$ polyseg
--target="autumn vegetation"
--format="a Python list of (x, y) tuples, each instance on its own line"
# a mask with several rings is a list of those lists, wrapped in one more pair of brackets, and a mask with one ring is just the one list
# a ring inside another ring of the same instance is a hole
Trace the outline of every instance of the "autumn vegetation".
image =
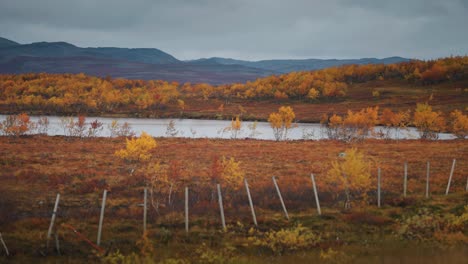
[[(0, 226), (5, 239), (18, 255), (33, 256), (26, 248), (40, 248), (49, 222), (55, 194), (60, 191), (62, 198), (57, 221), (57, 231), (61, 240), (62, 255), (78, 257), (90, 256), (91, 247), (61, 225), (65, 223), (73, 226), (91, 240), (95, 237), (102, 190), (109, 190), (104, 223), (103, 243), (106, 248), (111, 244), (121, 253), (114, 251), (108, 256), (126, 258), (136, 252), (135, 258), (150, 256), (161, 261), (167, 258), (184, 258), (188, 256), (199, 263), (211, 258), (231, 259), (237, 257), (256, 256), (260, 251), (261, 257), (284, 255), (299, 251), (322, 252), (323, 258), (350, 257), (360, 254), (348, 246), (361, 247), (364, 239), (379, 246), (382, 241), (436, 241), (443, 244), (459, 245), (466, 242), (465, 193), (468, 149), (464, 141), (421, 141), (417, 140), (395, 141), (369, 140), (349, 143), (331, 140), (313, 141), (281, 141), (194, 139), (137, 137), (132, 139), (113, 138), (50, 137), (41, 135), (25, 137), (0, 137), (1, 191), (0, 213), (3, 220)], [(149, 188), (149, 231), (144, 238), (141, 234), (143, 188)], [(215, 186), (218, 182), (222, 186), (228, 232), (221, 231)], [(183, 225), (184, 187), (190, 189), (190, 235), (186, 237)], [(244, 178), (248, 180), (259, 223), (258, 229), (253, 226), (243, 182)], [(284, 217), (271, 177), (276, 176), (291, 218), (289, 223)], [(317, 216), (309, 173), (315, 174), (323, 216)], [(382, 209), (376, 209), (376, 175), (378, 166), (382, 171)], [(431, 161), (430, 199), (424, 200), (426, 161)], [(444, 196), (452, 159), (457, 160), (449, 196)], [(408, 197), (403, 197), (403, 164), (408, 163)], [(28, 230), (27, 236), (20, 230)]]
[[(345, 116), (334, 114), (330, 116), (326, 115), (322, 116), (321, 124), (325, 130), (328, 139), (340, 140), (348, 142), (355, 141), (361, 141), (370, 137), (385, 139), (397, 139), (400, 132), (411, 125), (415, 126), (419, 132), (421, 139), (438, 139), (439, 132), (449, 132), (462, 140), (468, 135), (468, 116), (463, 114), (460, 110), (455, 110), (446, 118), (439, 112), (432, 111), (432, 107), (426, 103), (417, 105), (412, 119), (410, 110), (395, 113), (387, 107), (379, 113), (379, 107), (369, 107), (356, 112), (349, 110)], [(26, 112), (18, 115), (8, 115), (5, 120), (0, 122), (0, 134), (8, 136), (19, 136), (37, 134), (47, 134), (49, 122), (47, 117), (40, 117), (37, 122), (32, 122)], [(87, 122), (85, 116), (81, 115), (76, 120), (72, 117), (63, 117), (59, 120), (64, 131), (64, 135), (78, 137), (98, 137), (104, 128), (102, 123), (97, 120)], [(296, 128), (295, 113), (292, 107), (281, 106), (278, 111), (270, 114), (268, 121), (273, 131), (274, 138), (278, 141), (288, 139), (288, 130)], [(120, 124), (115, 120), (107, 127), (111, 137), (122, 136), (132, 137), (136, 135), (128, 123)], [(232, 139), (236, 139), (242, 130), (242, 121), (239, 116), (232, 119), (231, 124), (221, 131), (230, 133)], [(179, 133), (172, 119), (166, 128), (166, 136), (173, 137)], [(250, 137), (255, 138), (256, 122), (249, 127), (251, 131)], [(374, 131), (377, 124), (382, 126), (378, 131)]]
[[(468, 136), (468, 119), (466, 112), (468, 61), (467, 56), (387, 65), (350, 65), (309, 72), (299, 72), (264, 78), (242, 84), (213, 86), (206, 84), (181, 84), (162, 81), (125, 80), (66, 74), (0, 75), (0, 111), (7, 114), (0, 124), (0, 229), (18, 262), (30, 262), (41, 256), (54, 256), (53, 260), (66, 262), (68, 257), (107, 263), (270, 263), (273, 256), (287, 263), (320, 261), (326, 263), (349, 263), (363, 256), (383, 254), (388, 245), (401, 249), (429, 245), (429, 250), (463, 247), (468, 243), (467, 171), (468, 147), (464, 139)], [(154, 138), (146, 133), (136, 136), (129, 124), (115, 121), (108, 126), (110, 137), (100, 137), (104, 125), (99, 120), (86, 117), (93, 114), (136, 116), (206, 117), (232, 120), (224, 132), (230, 132), (231, 140), (171, 138), (177, 132), (173, 122), (167, 129), (168, 138)], [(328, 136), (327, 140), (287, 140), (288, 131), (302, 120), (320, 121)], [(251, 139), (237, 140), (245, 120), (268, 120), (277, 142), (255, 139), (255, 122)], [(63, 256), (42, 246), (56, 193), (62, 194), (55, 231)], [(92, 250), (103, 189), (108, 191), (103, 238), (104, 253)], [(49, 121), (45, 115), (32, 123), (30, 114), (64, 114), (59, 123), (66, 136), (47, 136)], [(417, 127), (422, 140), (388, 140), (410, 126)], [(222, 186), (227, 230), (221, 230), (216, 183)], [(148, 231), (142, 232), (142, 204), (144, 188), (149, 191)], [(259, 226), (254, 226), (243, 180), (248, 180)], [(190, 232), (185, 234), (184, 222), (185, 187), (189, 188)], [(277, 179), (291, 219), (285, 219), (272, 179)], [(317, 215), (310, 173), (315, 175), (323, 215)], [(376, 206), (377, 168), (382, 172), (382, 208)], [(426, 172), (428, 160), (430, 164), (430, 198), (424, 198)], [(408, 165), (408, 196), (402, 196), (405, 161)], [(437, 141), (439, 132), (452, 132), (458, 139)], [(450, 169), (456, 159), (449, 195), (445, 196)], [(452, 260), (463, 259), (454, 253)], [(77, 232), (71, 232), (67, 226), (73, 226)]]
[[(463, 98), (466, 98), (466, 84), (468, 73), (468, 56), (426, 61), (415, 61), (386, 65), (348, 65), (307, 72), (294, 72), (282, 75), (275, 75), (250, 82), (215, 86), (203, 83), (198, 84), (157, 81), (129, 80), (93, 77), (82, 74), (38, 74), (0, 75), (0, 110), (16, 115), (22, 112), (41, 114), (75, 115), (114, 115), (168, 117), (184, 116), (189, 117), (210, 117), (230, 119), (238, 114), (243, 118), (267, 120), (269, 114), (278, 108), (278, 104), (286, 102), (296, 104), (296, 114), (299, 119), (318, 122), (323, 114), (332, 109), (338, 114), (345, 114), (348, 110), (357, 111), (376, 100), (375, 104), (398, 110), (405, 106), (408, 100), (413, 101), (417, 91), (420, 104), (431, 99), (433, 104), (447, 113), (455, 110), (451, 107), (457, 107), (463, 111)], [(403, 91), (396, 87), (404, 87), (409, 91)], [(359, 109), (354, 105), (355, 101), (360, 103)], [(450, 100), (456, 100), (450, 105), (445, 104)]]
[(340, 153), (343, 160), (336, 160), (332, 161), (331, 167), (327, 173), (327, 177), (324, 178), (326, 189), (330, 193), (334, 193), (335, 197), (332, 198), (337, 201), (341, 196), (344, 203), (345, 208), (350, 208), (353, 200), (357, 200), (362, 203), (368, 202), (368, 194), (372, 188), (371, 183), (372, 183), (371, 176), (371, 167), (372, 163), (365, 158), (363, 154), (356, 149), (352, 148)]
[(272, 126), (274, 136), (277, 141), (286, 139), (287, 137), (288, 130), (290, 130), (293, 126), (293, 122), (295, 118), (295, 114), (292, 108), (290, 107), (285, 107), (283, 106), (279, 108), (278, 112), (274, 113), (271, 113), (268, 120), (270, 124), (271, 128)]

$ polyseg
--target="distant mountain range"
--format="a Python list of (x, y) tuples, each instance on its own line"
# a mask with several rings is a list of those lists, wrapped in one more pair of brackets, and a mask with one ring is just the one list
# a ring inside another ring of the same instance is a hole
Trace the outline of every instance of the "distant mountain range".
[(184, 61), (179, 60), (169, 54), (154, 48), (139, 48), (135, 49), (107, 47), (89, 48), (83, 48), (64, 42), (40, 42), (28, 44), (22, 44), (0, 37), (0, 73), (25, 73), (36, 72), (59, 73), (83, 73), (96, 76), (110, 76), (116, 78), (141, 79), (149, 80), (154, 79), (183, 82), (219, 84), (238, 82), (243, 82), (274, 74), (281, 74), (296, 71), (303, 71), (319, 69), (347, 64), (387, 64), (408, 61), (410, 59), (399, 57), (392, 57), (381, 59), (371, 58), (339, 60), (335, 59), (274, 60), (248, 61), (216, 57), (212, 58)]

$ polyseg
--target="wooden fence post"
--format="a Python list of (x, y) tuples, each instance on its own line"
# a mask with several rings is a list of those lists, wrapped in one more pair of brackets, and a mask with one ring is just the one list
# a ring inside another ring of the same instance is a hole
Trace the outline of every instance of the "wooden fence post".
[(408, 168), (408, 164), (405, 160), (404, 167), (404, 178), (403, 191), (403, 195), (406, 199), (407, 193), (407, 176)]
[(188, 204), (189, 196), (189, 191), (188, 187), (185, 187), (185, 229), (187, 234), (189, 231), (189, 202)]
[(246, 190), (248, 196), (249, 204), (251, 208), (251, 211), (253, 219), (255, 226), (258, 226), (255, 212), (253, 203), (250, 192), (248, 183), (246, 178), (244, 178), (244, 182)]
[(56, 217), (56, 215), (60, 198), (60, 194), (58, 192), (56, 199), (52, 215), (50, 224), (47, 235), (46, 247), (48, 248), (49, 246), (49, 240), (51, 236), (54, 224)]
[(98, 229), (97, 242), (97, 246), (100, 246), (101, 238), (102, 227), (103, 223), (104, 213), (106, 201), (107, 194), (107, 190), (104, 190), (102, 200), (101, 210), (100, 215), (99, 225)]
[(378, 206), (380, 209), (381, 205), (381, 170), (379, 166), (378, 171), (378, 175), (377, 192), (377, 200)]
[(143, 219), (143, 228), (144, 234), (146, 233), (147, 225), (147, 188), (144, 188), (144, 201), (143, 208), (144, 206)]
[(431, 162), (427, 161), (427, 166), (426, 181), (426, 190), (425, 197), (428, 198), (429, 198), (429, 187), (430, 171), (430, 163)]
[(279, 188), (275, 178), (274, 175), (272, 178), (277, 192), (282, 206), (284, 212), (287, 219), (289, 220), (289, 216), (285, 205)]
[(218, 200), (220, 209), (220, 213), (221, 217), (222, 225), (224, 231), (226, 230), (226, 226), (224, 213), (222, 197), (220, 184), (217, 184)]
[(5, 250), (7, 256), (9, 256), (9, 251), (6, 244), (3, 239), (1, 232), (0, 235), (0, 240)]
[(445, 195), (448, 195), (452, 179), (453, 174), (454, 172), (456, 161), (456, 159), (453, 159), (453, 161), (451, 169), (449, 178), (447, 186)]
[(60, 246), (58, 233), (56, 231), (55, 233), (55, 241), (56, 249), (58, 254), (61, 255)]
[(321, 210), (319, 201), (318, 194), (316, 186), (314, 174), (311, 174), (311, 179), (312, 181), (314, 194), (317, 208), (318, 214), (319, 215), (321, 215)]

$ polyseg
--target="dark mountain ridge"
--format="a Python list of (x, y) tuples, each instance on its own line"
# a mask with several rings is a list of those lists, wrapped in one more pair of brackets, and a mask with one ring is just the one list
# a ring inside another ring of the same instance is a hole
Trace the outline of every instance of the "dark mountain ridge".
[(347, 64), (364, 64), (395, 63), (410, 60), (402, 57), (393, 57), (381, 59), (371, 58), (338, 60), (334, 59), (271, 60), (249, 61), (215, 57), (188, 61), (180, 61), (173, 56), (158, 49), (152, 48), (131, 48), (97, 47), (82, 48), (66, 42), (37, 42), (29, 44), (20, 44), (4, 38), (0, 38), (0, 73), (7, 73), (14, 74), (36, 72), (59, 73), (83, 73), (100, 77), (109, 76), (116, 78), (141, 79), (149, 80), (154, 79), (183, 82), (219, 84), (248, 81), (274, 74), (281, 74), (296, 71), (306, 71)]
[(66, 42), (37, 42), (35, 43), (11, 46), (0, 48), (0, 61), (5, 61), (17, 56), (46, 57), (74, 57), (81, 56), (92, 57), (109, 58), (121, 60), (125, 60), (139, 62), (144, 62), (154, 64), (179, 63), (180, 61), (168, 54), (158, 49), (139, 49), (117, 48), (82, 48)]
[(20, 45), (19, 43), (9, 40), (5, 38), (0, 37), (0, 48), (13, 46)]
[(295, 60), (289, 59), (262, 60), (258, 61), (249, 61), (215, 57), (189, 61), (190, 63), (201, 64), (213, 64), (232, 65), (236, 64), (245, 66), (271, 70), (281, 73), (286, 73), (294, 71), (304, 71), (315, 70), (347, 64), (390, 64), (411, 60), (409, 59), (395, 56), (381, 59), (375, 58), (347, 59), (299, 59)]

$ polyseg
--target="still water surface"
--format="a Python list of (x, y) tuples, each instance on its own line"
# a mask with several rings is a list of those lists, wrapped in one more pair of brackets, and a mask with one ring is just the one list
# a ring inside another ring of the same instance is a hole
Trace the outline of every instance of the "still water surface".
[[(171, 134), (176, 137), (201, 138), (233, 138), (232, 132), (225, 129), (231, 125), (231, 121), (218, 120), (180, 119), (154, 119), (132, 118), (87, 117), (86, 122), (90, 123), (96, 119), (103, 124), (103, 129), (98, 136), (109, 137), (110, 133), (109, 127), (113, 120), (117, 120), (119, 124), (128, 123), (136, 134), (139, 135), (144, 131), (155, 137), (169, 137), (168, 126), (171, 120), (173, 121), (174, 129)], [(326, 134), (319, 124), (301, 123), (296, 123), (297, 126), (289, 131), (286, 138), (290, 140), (309, 139), (317, 140), (327, 138)], [(251, 138), (269, 140), (274, 140), (274, 134), (268, 122), (257, 122), (255, 130), (253, 127), (254, 122), (244, 121), (241, 129), (236, 138)], [(61, 124), (61, 117), (57, 116), (48, 116), (49, 122), (48, 135), (66, 135), (66, 131)], [(395, 139), (418, 139), (419, 135), (415, 128), (409, 128), (396, 133), (392, 130), (391, 137)], [(445, 133), (439, 133), (439, 139), (446, 140), (455, 138), (453, 135)], [(32, 116), (30, 120), (37, 122), (39, 116)], [(0, 115), (0, 121), (5, 120), (6, 115)], [(377, 132), (383, 128), (377, 126), (375, 130)]]

